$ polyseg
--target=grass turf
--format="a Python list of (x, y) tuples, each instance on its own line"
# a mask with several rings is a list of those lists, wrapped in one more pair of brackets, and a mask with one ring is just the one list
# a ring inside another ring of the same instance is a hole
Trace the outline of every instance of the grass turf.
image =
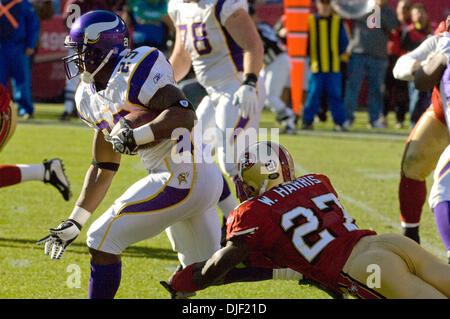
[[(35, 118), (30, 121), (19, 120), (15, 134), (0, 155), (0, 164), (39, 163), (45, 158), (62, 158), (72, 186), (73, 198), (66, 203), (54, 188), (37, 181), (28, 182), (0, 189), (0, 298), (7, 299), (37, 298), (44, 299), (86, 298), (89, 278), (89, 256), (85, 243), (87, 230), (90, 224), (106, 210), (132, 183), (145, 176), (146, 171), (137, 157), (123, 156), (121, 166), (106, 197), (93, 216), (84, 227), (80, 236), (67, 250), (61, 260), (53, 261), (43, 254), (43, 246), (35, 246), (35, 241), (46, 235), (48, 228), (57, 226), (71, 211), (81, 189), (85, 172), (91, 161), (91, 142), (94, 131), (78, 120), (59, 122), (58, 118), (63, 109), (62, 104), (37, 104)], [(362, 112), (357, 114), (357, 118), (351, 132), (339, 133), (332, 132), (332, 123), (315, 123), (315, 131), (301, 131), (295, 136), (280, 135), (279, 142), (287, 147), (294, 157), (299, 175), (306, 172), (316, 172), (328, 175), (339, 194), (344, 207), (356, 221), (359, 227), (373, 229), (380, 233), (400, 233), (398, 196), (399, 168), (408, 129), (369, 130), (366, 126), (367, 114)], [(158, 284), (169, 277), (178, 263), (176, 254), (172, 251), (167, 236), (163, 233), (155, 237), (136, 244), (124, 251), (122, 282), (116, 298), (168, 298), (167, 292)], [(212, 287), (198, 293), (195, 298), (216, 299), (296, 299), (329, 298), (326, 294), (314, 288), (298, 286), (296, 282), (265, 281), (256, 283), (239, 283), (217, 287)], [(421, 225), (421, 235), (424, 247), (444, 260), (445, 250), (437, 232), (433, 215), (425, 204)], [(264, 111), (261, 120), (261, 127), (278, 127), (271, 112)], [(387, 118), (393, 127), (395, 117), (391, 115)], [(74, 274), (79, 274), (80, 282), (74, 281)], [(427, 182), (430, 188), (432, 181), (430, 176)]]

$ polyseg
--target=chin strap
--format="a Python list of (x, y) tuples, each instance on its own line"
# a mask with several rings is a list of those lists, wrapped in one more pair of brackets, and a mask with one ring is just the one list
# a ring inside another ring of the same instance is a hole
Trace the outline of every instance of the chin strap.
[(101, 63), (94, 72), (90, 73), (91, 72), (84, 71), (81, 75), (81, 80), (85, 83), (89, 84), (94, 82), (94, 77), (105, 65), (109, 60), (114, 50), (110, 50), (106, 57), (103, 59)]
[(258, 195), (260, 195), (264, 193), (265, 191), (266, 193), (266, 189), (268, 184), (268, 180), (266, 180), (268, 179), (264, 180), (262, 187), (261, 187), (259, 192)]

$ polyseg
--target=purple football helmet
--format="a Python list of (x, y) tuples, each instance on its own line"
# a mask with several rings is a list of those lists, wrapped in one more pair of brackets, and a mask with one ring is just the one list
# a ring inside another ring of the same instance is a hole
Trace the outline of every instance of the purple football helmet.
[[(94, 77), (107, 62), (111, 60), (115, 60), (123, 50), (128, 49), (129, 45), (129, 36), (128, 29), (124, 21), (116, 14), (112, 12), (104, 10), (94, 10), (82, 15), (75, 21), (71, 27), (69, 35), (65, 38), (65, 46), (73, 49), (75, 54), (63, 58), (64, 66), (67, 78), (72, 79), (80, 73), (83, 81), (89, 83), (94, 81)], [(70, 63), (75, 63), (78, 72), (73, 74), (69, 68)]]

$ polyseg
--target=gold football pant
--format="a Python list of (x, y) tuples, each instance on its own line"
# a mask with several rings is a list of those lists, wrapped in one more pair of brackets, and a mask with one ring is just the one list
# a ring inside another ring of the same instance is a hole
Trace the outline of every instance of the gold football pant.
[(438, 119), (433, 110), (427, 110), (422, 116), (410, 134), (408, 138), (403, 157), (401, 167), (402, 174), (411, 179), (423, 181), (429, 176), (434, 169), (440, 156), (446, 147), (450, 142), (450, 138), (447, 127)]
[(410, 134), (407, 141), (401, 164), (401, 178), (399, 186), (399, 200), (402, 224), (403, 227), (417, 227), (419, 224), (423, 206), (426, 200), (427, 192), (425, 180), (431, 173), (436, 165), (440, 155), (448, 144), (450, 140), (447, 128), (436, 116), (433, 110), (430, 107), (422, 116)]
[(397, 234), (381, 234), (383, 235), (367, 236), (362, 238), (355, 246), (341, 272), (341, 277), (347, 280), (346, 290), (359, 298), (389, 298), (402, 299), (425, 298), (450, 298), (450, 266), (428, 252), (411, 239)]

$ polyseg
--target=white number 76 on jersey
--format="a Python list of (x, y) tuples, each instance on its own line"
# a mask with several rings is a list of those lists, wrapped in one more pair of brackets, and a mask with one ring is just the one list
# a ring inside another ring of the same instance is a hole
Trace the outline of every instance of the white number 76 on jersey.
[[(293, 232), (292, 241), (295, 247), (304, 258), (310, 263), (335, 237), (328, 232), (327, 228), (318, 233), (320, 239), (311, 246), (305, 242), (304, 237), (319, 229), (319, 221), (318, 219), (311, 209), (298, 206), (282, 215), (281, 224), (283, 230), (287, 232), (295, 225), (293, 221), (296, 217), (303, 216), (306, 218), (306, 222), (296, 227)], [(320, 211), (324, 211), (329, 210), (334, 202), (341, 210), (345, 221), (342, 225), (349, 231), (353, 231), (359, 229), (353, 222), (353, 220), (344, 209), (339, 201), (334, 194), (330, 193), (324, 195), (318, 196), (311, 199)]]

